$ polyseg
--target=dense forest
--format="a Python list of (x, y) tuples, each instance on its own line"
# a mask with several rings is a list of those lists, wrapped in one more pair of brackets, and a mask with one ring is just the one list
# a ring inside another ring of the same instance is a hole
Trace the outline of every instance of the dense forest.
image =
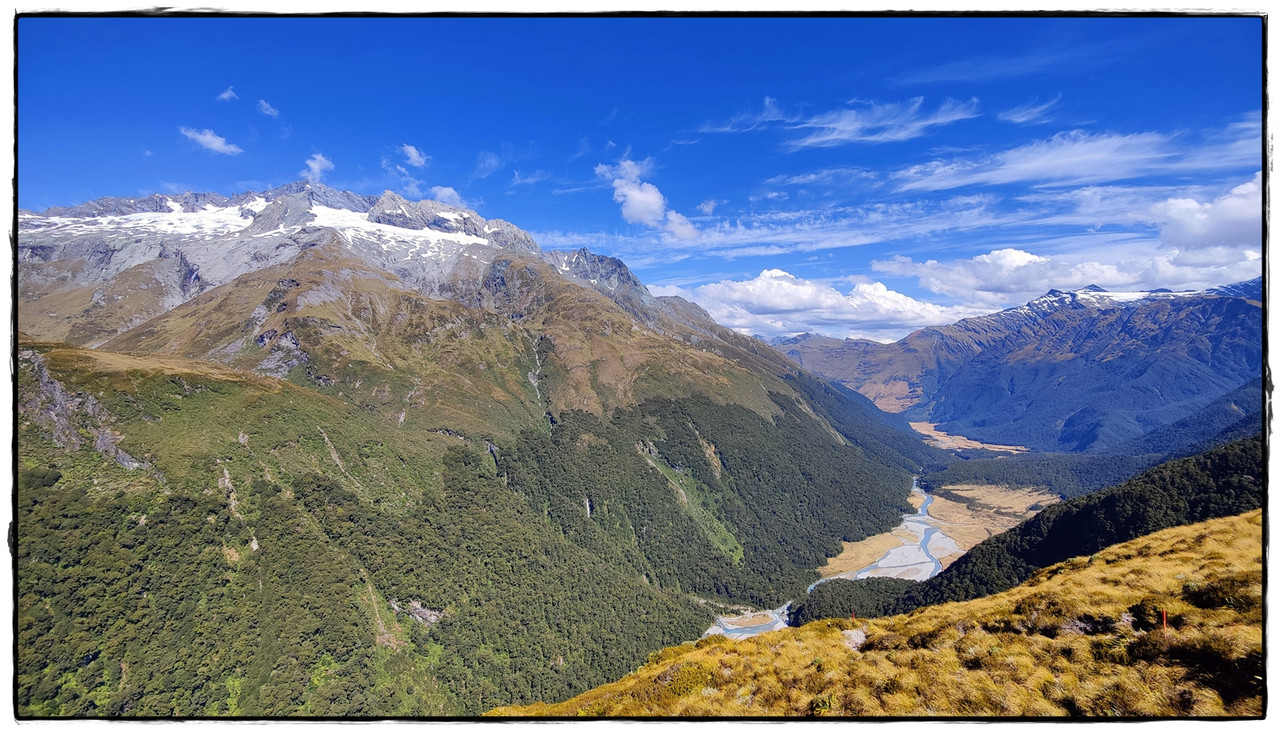
[(781, 414), (772, 423), (743, 407), (718, 405), (701, 396), (679, 401), (655, 400), (614, 414), (608, 422), (580, 412), (563, 412), (550, 434), (537, 430), (526, 430), (514, 448), (499, 451), (498, 466), (505, 479), (570, 540), (595, 553), (620, 552), (617, 558), (658, 585), (725, 601), (745, 601), (757, 606), (772, 605), (817, 578), (813, 568), (838, 551), (840, 540), (857, 540), (892, 527), (908, 507), (904, 501), (910, 481), (908, 470), (868, 458), (862, 450), (838, 443), (836, 437), (802, 412), (798, 402), (774, 395)]
[(16, 712), (21, 716), (464, 715), (498, 705), (564, 698), (622, 676), (656, 650), (698, 637), (727, 604), (776, 605), (817, 578), (815, 568), (841, 544), (889, 529), (901, 518), (912, 473), (946, 458), (890, 422), (858, 426), (860, 404), (846, 405), (834, 391), (811, 403), (774, 393), (772, 417), (702, 397), (649, 401), (602, 416), (567, 410), (512, 437), (487, 439), (447, 432), (386, 428), (386, 416), (303, 388), (200, 365), (184, 370), (118, 355), (45, 348), (43, 357), (24, 353), (18, 375), (21, 410), (16, 494)]
[(924, 606), (982, 597), (1016, 586), (1041, 568), (1166, 528), (1244, 512), (1261, 506), (1264, 486), (1264, 448), (1261, 434), (1193, 456), (1169, 461), (1150, 469), (1125, 483), (1051, 506), (1018, 527), (983, 541), (938, 575), (921, 583), (894, 581), (865, 582), (831, 581), (816, 586), (812, 594), (793, 599), (791, 619), (793, 625), (828, 617), (846, 617), (855, 610), (860, 616), (879, 616), (909, 612)]

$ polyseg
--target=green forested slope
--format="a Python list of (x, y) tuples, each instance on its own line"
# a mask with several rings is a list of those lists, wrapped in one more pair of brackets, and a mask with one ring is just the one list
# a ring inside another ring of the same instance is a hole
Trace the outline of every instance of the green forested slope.
[(774, 394), (781, 415), (771, 422), (740, 406), (719, 405), (701, 396), (678, 401), (655, 400), (615, 413), (608, 423), (582, 412), (563, 412), (551, 434), (527, 430), (512, 449), (500, 452), (497, 463), (505, 478), (571, 540), (599, 554), (609, 551), (659, 585), (727, 601), (746, 601), (759, 606), (775, 603), (816, 578), (814, 568), (839, 549), (839, 540), (856, 540), (892, 527), (905, 509), (910, 476), (903, 468), (884, 465), (837, 441), (835, 435), (802, 412), (798, 401)]
[(845, 541), (890, 528), (904, 508), (911, 458), (886, 466), (805, 410), (792, 394), (770, 396), (776, 417), (696, 396), (617, 409), (606, 418), (571, 409), (514, 437), (481, 438), (401, 424), (391, 411), (348, 402), (313, 384), (294, 384), (193, 360), (23, 344), (18, 375), (19, 427), (16, 505), (17, 663), (15, 710), (19, 716), (416, 715), (477, 713), (495, 705), (562, 698), (619, 677), (656, 649), (697, 637), (711, 623), (713, 602), (773, 603), (815, 578), (813, 567)]
[[(18, 662), (16, 708), (19, 715), (403, 715), (474, 712), (506, 699), (555, 697), (605, 681), (664, 644), (698, 635), (710, 623), (710, 612), (695, 601), (649, 585), (632, 570), (577, 548), (500, 482), (479, 446), (450, 435), (397, 430), (386, 419), (304, 389), (199, 364), (46, 348), (48, 371), (68, 386), (61, 394), (46, 395), (29, 358), (19, 372), (19, 398), (31, 406), (20, 423), (17, 505)], [(94, 430), (118, 434), (119, 448), (150, 466), (130, 471), (95, 450)], [(56, 446), (38, 415), (56, 412), (84, 441), (78, 448)], [(421, 607), (423, 622), (410, 617), (414, 601)]]

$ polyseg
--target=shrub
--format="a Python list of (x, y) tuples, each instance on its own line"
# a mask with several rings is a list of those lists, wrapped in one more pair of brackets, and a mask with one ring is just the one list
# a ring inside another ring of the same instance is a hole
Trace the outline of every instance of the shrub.
[(1231, 608), (1241, 611), (1246, 611), (1261, 604), (1261, 571), (1250, 571), (1215, 578), (1205, 583), (1188, 582), (1183, 585), (1182, 596), (1187, 602), (1202, 609)]

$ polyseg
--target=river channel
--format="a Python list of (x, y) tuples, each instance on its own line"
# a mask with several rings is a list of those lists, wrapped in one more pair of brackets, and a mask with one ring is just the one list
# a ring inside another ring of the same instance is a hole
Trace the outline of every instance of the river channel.
[[(871, 577), (890, 577), (922, 581), (939, 573), (943, 568), (939, 556), (953, 556), (961, 551), (955, 540), (945, 533), (944, 526), (928, 513), (934, 497), (924, 493), (913, 478), (911, 493), (923, 498), (922, 505), (913, 513), (903, 515), (903, 522), (891, 533), (901, 541), (901, 545), (891, 548), (871, 564), (859, 569), (823, 578), (807, 587), (809, 593), (820, 583), (836, 579), (855, 580)], [(734, 639), (742, 639), (785, 627), (790, 603), (776, 609), (718, 618), (703, 635), (723, 634)]]

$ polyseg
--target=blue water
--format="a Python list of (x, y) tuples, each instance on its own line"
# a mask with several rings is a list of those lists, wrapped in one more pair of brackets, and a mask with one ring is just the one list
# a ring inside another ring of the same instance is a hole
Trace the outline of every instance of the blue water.
[[(931, 568), (926, 578), (934, 576), (942, 570), (942, 564), (929, 550), (928, 545), (932, 537), (942, 531), (937, 527), (928, 523), (928, 511), (934, 499), (932, 495), (925, 494), (923, 502), (914, 514), (903, 514), (903, 522), (899, 527), (915, 526), (920, 535), (919, 550), (927, 562), (931, 563)], [(725, 617), (717, 618), (713, 628), (719, 628), (728, 638), (739, 639), (753, 636), (785, 627), (790, 603), (779, 608), (768, 612), (773, 620), (764, 624), (748, 627), (734, 627), (725, 623)], [(817, 585), (834, 579), (855, 580), (868, 577), (874, 570), (890, 568), (880, 565), (905, 549), (915, 547), (914, 543), (907, 546), (899, 546), (887, 552), (874, 563), (852, 575), (842, 574), (820, 579), (809, 586), (806, 591), (811, 592)], [(912, 491), (919, 490), (916, 478), (913, 478)], [(904, 564), (889, 564), (894, 568), (901, 569)]]
[[(941, 532), (939, 528), (930, 524), (925, 520), (929, 517), (928, 511), (934, 499), (932, 495), (925, 494), (923, 502), (914, 514), (905, 515), (901, 528), (912, 526), (916, 527), (920, 534), (919, 548), (925, 559), (933, 565), (925, 579), (937, 575), (943, 567), (940, 561), (929, 551), (928, 544), (933, 536)], [(806, 591), (810, 594), (817, 585), (833, 579), (855, 580), (870, 577), (875, 571), (888, 569), (889, 565), (881, 565), (893, 556), (902, 552), (904, 546), (892, 549), (880, 557), (877, 561), (852, 575), (842, 574), (820, 579), (809, 586)], [(913, 478), (912, 491), (918, 491), (918, 478)], [(896, 568), (901, 568), (902, 564), (892, 564)]]

